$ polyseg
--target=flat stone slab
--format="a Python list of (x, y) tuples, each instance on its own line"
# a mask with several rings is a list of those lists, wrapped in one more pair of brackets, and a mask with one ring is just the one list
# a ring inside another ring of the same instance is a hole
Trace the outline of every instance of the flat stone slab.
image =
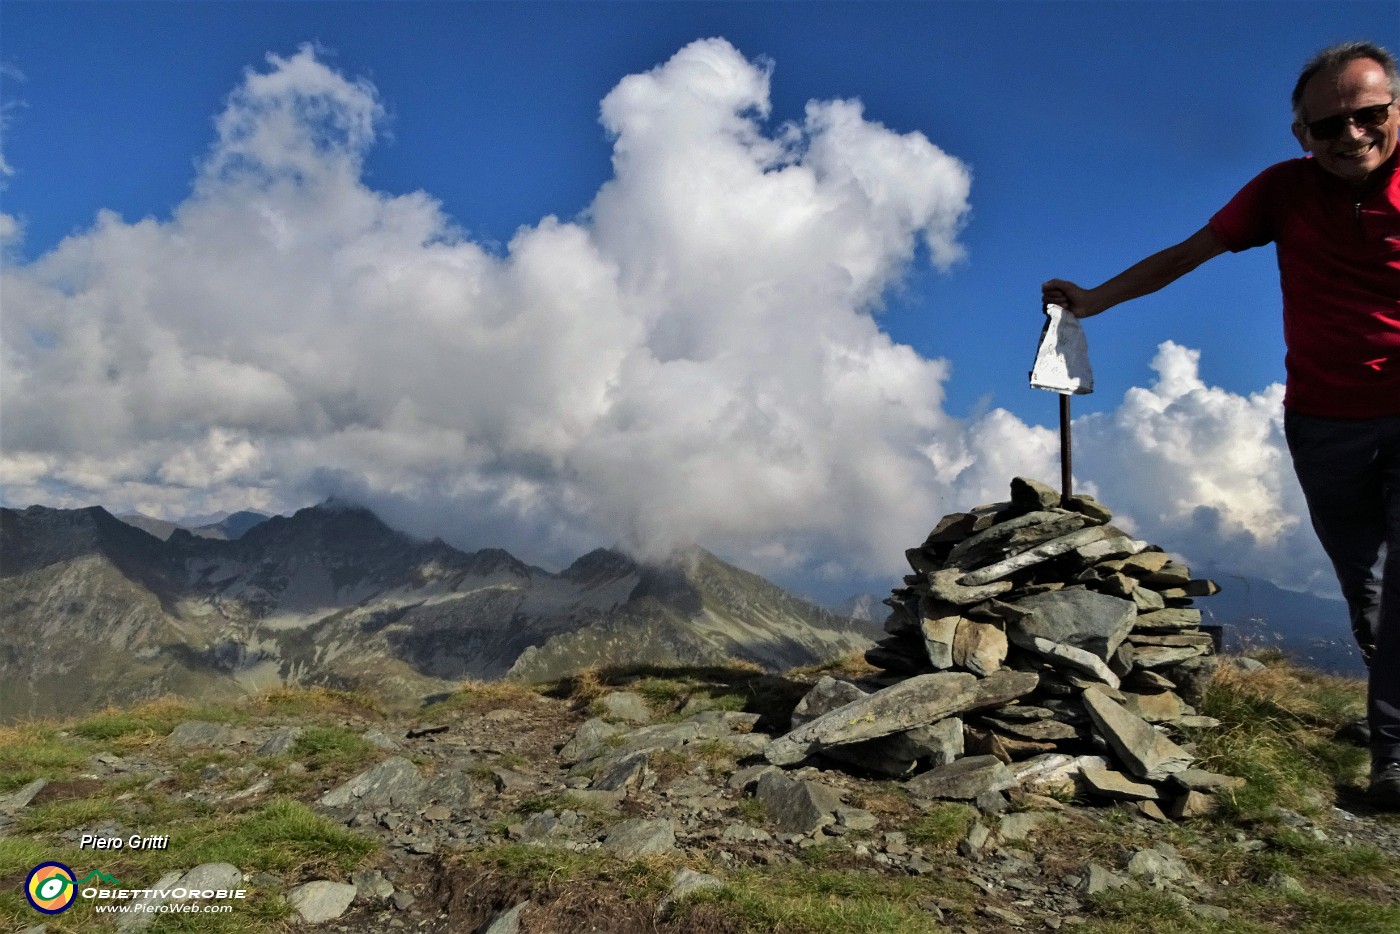
[(1000, 669), (1007, 655), (1008, 641), (1003, 626), (964, 617), (959, 620), (954, 637), (953, 650), (953, 661), (955, 666), (985, 677)]
[(285, 727), (277, 730), (257, 749), (257, 756), (275, 756), (290, 753), (303, 730), (299, 727)]
[(1010, 768), (1019, 785), (1025, 790), (1055, 792), (1072, 792), (1083, 769), (1087, 767), (1107, 768), (1107, 760), (1100, 756), (1087, 755), (1074, 757), (1061, 753), (1050, 753), (1012, 764)]
[(1125, 535), (1111, 533), (1098, 540), (1074, 549), (1075, 553), (1086, 563), (1092, 563), (1130, 556), (1148, 546), (1144, 542), (1135, 540)]
[(338, 918), (349, 908), (358, 891), (355, 886), (326, 880), (318, 880), (299, 886), (288, 893), (288, 902), (303, 922), (315, 924)]
[(941, 671), (953, 666), (953, 647), (958, 624), (962, 617), (955, 606), (928, 597), (920, 600), (920, 631), (929, 661), (933, 668)]
[(1174, 800), (1167, 812), (1170, 817), (1177, 820), (1191, 819), (1208, 815), (1218, 808), (1218, 801), (1214, 795), (1193, 790), (1189, 790)]
[(172, 892), (177, 882), (181, 880), (183, 874), (177, 871), (171, 871), (164, 874), (149, 887), (148, 893), (133, 901), (133, 910), (119, 916), (116, 927), (118, 934), (129, 934), (143, 930), (153, 924), (156, 918), (156, 907), (164, 904), (170, 900), (168, 893)]
[(1124, 707), (1131, 713), (1150, 723), (1174, 721), (1188, 712), (1187, 704), (1174, 692), (1169, 690), (1142, 694), (1123, 691)]
[(1032, 811), (1010, 813), (1001, 818), (997, 831), (998, 837), (1004, 842), (1014, 842), (1026, 840), (1049, 819), (1049, 815)]
[(650, 820), (646, 819), (632, 819), (618, 824), (607, 834), (602, 845), (603, 849), (620, 858), (631, 859), (649, 855), (663, 855), (675, 852), (675, 824), (669, 819)]
[(958, 580), (959, 584), (969, 587), (986, 584), (1007, 577), (1016, 572), (1077, 549), (1106, 537), (1105, 526), (1094, 526), (1075, 531), (1043, 543), (1025, 551), (964, 575)]
[(192, 890), (219, 889), (236, 889), (243, 880), (243, 873), (234, 865), (227, 863), (206, 863), (197, 866), (185, 873), (178, 882), (178, 887)]
[(928, 586), (933, 597), (960, 606), (972, 605), (1010, 591), (1014, 585), (1010, 581), (1000, 580), (975, 586), (966, 586), (958, 582), (965, 572), (959, 568), (954, 567), (935, 571), (927, 576)]
[(755, 790), (755, 796), (762, 805), (769, 820), (783, 833), (811, 833), (836, 821), (836, 810), (843, 806), (839, 796), (831, 787), (811, 782), (795, 781), (779, 773), (769, 773), (760, 779)]
[(1140, 586), (1133, 589), (1129, 594), (1140, 611), (1147, 612), (1166, 608), (1165, 598), (1157, 592)]
[(1201, 621), (1201, 610), (1189, 608), (1168, 608), (1138, 615), (1133, 630), (1146, 632), (1163, 631), (1173, 631), (1199, 628)]
[(195, 745), (220, 745), (228, 741), (231, 732), (225, 725), (204, 721), (183, 721), (166, 737), (166, 743), (174, 746)]
[(1068, 499), (1067, 507), (1073, 511), (1078, 512), (1095, 521), (1107, 523), (1113, 518), (1113, 513), (1109, 508), (1087, 494), (1074, 494)]
[(1185, 586), (1191, 579), (1191, 573), (1189, 567), (1169, 559), (1157, 570), (1144, 578), (1144, 582), (1152, 586), (1165, 587), (1172, 587)]
[(1129, 600), (1087, 590), (1063, 590), (1027, 596), (1015, 602), (1015, 606), (1027, 614), (1010, 624), (1031, 635), (1091, 652), (1106, 662), (1130, 632), (1138, 616), (1136, 604)]
[(589, 786), (589, 790), (612, 792), (623, 791), (641, 783), (645, 775), (649, 761), (649, 753), (639, 752), (627, 756), (612, 764), (610, 768), (600, 771)]
[(1082, 693), (1083, 701), (1099, 733), (1108, 743), (1120, 761), (1132, 774), (1149, 781), (1162, 781), (1171, 774), (1190, 767), (1193, 760), (1191, 754), (1156, 731), (1145, 721), (1134, 715), (1099, 691), (1091, 688)]
[(1085, 527), (1088, 521), (1084, 516), (1074, 513), (1037, 510), (1005, 521), (973, 535), (953, 547), (947, 558), (947, 565), (953, 568), (974, 569), (983, 564), (1022, 552), (1046, 541)]
[(1079, 731), (1072, 725), (1051, 719), (1031, 721), (1008, 721), (997, 718), (984, 718), (980, 721), (1002, 734), (1019, 739), (1037, 742), (1053, 742), (1073, 739), (1078, 737)]
[(798, 703), (791, 716), (791, 728), (796, 729), (824, 714), (867, 696), (867, 693), (849, 682), (840, 681), (829, 676), (822, 676), (817, 683)]
[(428, 782), (424, 795), (427, 800), (460, 811), (471, 808), (476, 802), (475, 786), (471, 774), (460, 766), (448, 768), (436, 775)]
[(1007, 638), (1019, 647), (1038, 654), (1058, 666), (1062, 666), (1116, 689), (1120, 684), (1120, 680), (1098, 656), (1086, 650), (1055, 642), (1030, 634), (1013, 624), (1007, 627)]
[(902, 778), (913, 772), (921, 760), (933, 766), (945, 764), (964, 754), (963, 722), (957, 717), (949, 717), (934, 724), (861, 742), (826, 748), (819, 755), (823, 758), (845, 763), (874, 774), (894, 778)]
[(0, 813), (14, 813), (28, 806), (38, 794), (48, 783), (47, 779), (40, 778), (32, 781), (9, 795), (0, 796)]
[(1180, 647), (1139, 645), (1134, 647), (1133, 661), (1135, 665), (1147, 669), (1155, 669), (1173, 666), (1188, 659), (1207, 654), (1208, 646), (1184, 646)]
[(357, 890), (356, 899), (362, 903), (377, 904), (385, 901), (394, 895), (395, 889), (380, 870), (365, 869), (356, 872), (351, 875), (351, 882)]
[(1160, 551), (1145, 550), (1125, 559), (1122, 565), (1123, 570), (1136, 577), (1144, 578), (1156, 573), (1171, 562), (1170, 556)]
[(1137, 782), (1120, 772), (1110, 769), (1087, 766), (1081, 770), (1081, 777), (1086, 787), (1091, 793), (1116, 800), (1160, 800), (1160, 794), (1157, 788), (1150, 784)]
[(967, 673), (947, 672), (916, 676), (830, 712), (772, 742), (764, 752), (768, 761), (776, 765), (793, 764), (822, 749), (875, 738), (934, 723), (947, 717), (967, 711), (1001, 705), (1033, 691), (1040, 682), (1036, 673), (1002, 670), (983, 680)]
[(354, 777), (347, 782), (323, 795), (317, 802), (326, 807), (412, 805), (419, 801), (427, 787), (427, 783), (415, 765), (408, 759), (396, 756), (386, 760)]
[(1061, 498), (1061, 492), (1048, 484), (1030, 477), (1018, 476), (1012, 479), (1010, 483), (1011, 504), (1016, 508), (1029, 510), (1050, 509), (1059, 505)]
[(1171, 781), (1185, 790), (1212, 793), (1243, 788), (1248, 782), (1243, 778), (1191, 768), (1171, 774)]
[(993, 755), (965, 757), (916, 776), (905, 784), (906, 790), (918, 797), (943, 799), (972, 800), (985, 793), (1003, 791), (1016, 786), (1018, 780), (1006, 765)]
[(650, 723), (654, 717), (653, 711), (644, 698), (633, 692), (612, 692), (601, 698), (598, 703), (606, 720), (619, 720), (634, 724), (643, 724)]
[(610, 739), (623, 731), (622, 727), (608, 723), (600, 718), (592, 718), (580, 726), (573, 737), (561, 748), (559, 755), (564, 764), (573, 764), (590, 759), (603, 751), (611, 748), (608, 744)]

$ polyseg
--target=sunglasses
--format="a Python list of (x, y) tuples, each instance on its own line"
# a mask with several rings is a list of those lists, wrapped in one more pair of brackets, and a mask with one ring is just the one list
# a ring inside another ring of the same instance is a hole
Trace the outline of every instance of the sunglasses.
[(1353, 123), (1361, 130), (1377, 128), (1388, 119), (1390, 107), (1397, 101), (1393, 100), (1388, 103), (1364, 107), (1347, 114), (1340, 114), (1303, 124), (1314, 139), (1321, 141), (1329, 141), (1339, 137), (1348, 123)]

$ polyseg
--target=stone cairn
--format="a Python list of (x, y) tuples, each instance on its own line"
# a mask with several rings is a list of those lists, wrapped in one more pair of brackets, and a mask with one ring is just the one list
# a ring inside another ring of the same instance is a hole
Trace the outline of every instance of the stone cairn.
[(1217, 663), (1213, 638), (1191, 601), (1219, 591), (1213, 581), (1193, 579), (1187, 567), (1109, 524), (1112, 512), (1089, 496), (1073, 495), (1061, 509), (1059, 492), (1035, 480), (1015, 478), (1009, 501), (944, 516), (921, 546), (905, 552), (913, 572), (886, 602), (892, 608), (883, 639), (864, 656), (885, 674), (850, 683), (825, 677), (794, 710), (792, 731), (772, 742), (765, 755), (773, 765), (792, 766), (814, 757), (884, 777), (906, 778), (909, 790), (920, 797), (1002, 802), (1007, 790), (1063, 792), (1102, 799), (1134, 801), (1148, 816), (1184, 818), (1211, 811), (1215, 793), (1242, 785), (1242, 780), (1194, 768), (1194, 754), (1173, 740), (1185, 728), (1204, 729), (1219, 723), (1195, 711)]

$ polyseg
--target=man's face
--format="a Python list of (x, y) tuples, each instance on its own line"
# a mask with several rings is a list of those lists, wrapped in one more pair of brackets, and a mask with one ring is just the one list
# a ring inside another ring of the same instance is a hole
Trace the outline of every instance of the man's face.
[[(1293, 132), (1305, 151), (1312, 154), (1321, 168), (1336, 176), (1352, 182), (1362, 182), (1394, 153), (1400, 128), (1400, 104), (1390, 107), (1385, 121), (1375, 128), (1364, 128), (1347, 121), (1339, 136), (1329, 140), (1316, 139), (1303, 123), (1294, 123)], [(1303, 120), (1310, 123), (1332, 116), (1349, 114), (1362, 108), (1385, 104), (1393, 99), (1386, 73), (1380, 64), (1370, 59), (1360, 58), (1349, 62), (1338, 71), (1320, 72), (1309, 80), (1302, 97)]]

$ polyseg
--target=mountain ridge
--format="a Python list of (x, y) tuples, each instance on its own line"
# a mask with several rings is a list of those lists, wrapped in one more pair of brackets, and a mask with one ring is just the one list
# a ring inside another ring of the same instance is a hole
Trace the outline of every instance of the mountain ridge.
[(235, 539), (214, 539), (177, 528), (166, 540), (124, 522), (102, 508), (0, 510), (0, 718), (79, 712), (106, 704), (137, 701), (162, 693), (252, 693), (287, 684), (373, 690), (402, 703), (440, 692), (461, 679), (550, 679), (591, 666), (621, 662), (706, 663), (737, 659), (777, 668), (812, 663), (866, 648), (873, 629), (831, 613), (697, 547), (663, 562), (641, 563), (615, 549), (594, 549), (557, 574), (527, 564), (500, 548), (465, 553), (439, 540), (423, 541), (390, 527), (369, 509), (335, 501), (263, 520)]
[(239, 538), (250, 529), (269, 518), (266, 514), (248, 510), (243, 510), (208, 521), (195, 519), (179, 521), (162, 520), (137, 512), (117, 514), (115, 518), (149, 533), (164, 541), (177, 531), (186, 531), (198, 537), (229, 540)]

